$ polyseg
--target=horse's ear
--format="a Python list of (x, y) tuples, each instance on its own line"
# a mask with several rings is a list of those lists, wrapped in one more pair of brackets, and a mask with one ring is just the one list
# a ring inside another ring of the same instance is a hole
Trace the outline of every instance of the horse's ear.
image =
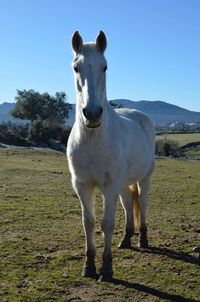
[(83, 45), (83, 41), (78, 31), (77, 31), (73, 34), (72, 39), (72, 47), (75, 52), (75, 53), (79, 53), (81, 50)]
[(107, 46), (107, 41), (105, 33), (102, 31), (100, 31), (96, 39), (96, 45), (99, 52), (103, 54)]

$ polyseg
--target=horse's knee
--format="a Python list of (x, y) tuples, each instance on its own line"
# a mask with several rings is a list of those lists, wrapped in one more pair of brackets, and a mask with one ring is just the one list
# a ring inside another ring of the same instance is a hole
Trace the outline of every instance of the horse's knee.
[(104, 233), (108, 233), (113, 232), (115, 226), (115, 222), (111, 220), (103, 220), (102, 223), (102, 229)]
[(82, 220), (84, 227), (89, 231), (93, 231), (95, 227), (95, 218), (93, 217), (83, 217)]

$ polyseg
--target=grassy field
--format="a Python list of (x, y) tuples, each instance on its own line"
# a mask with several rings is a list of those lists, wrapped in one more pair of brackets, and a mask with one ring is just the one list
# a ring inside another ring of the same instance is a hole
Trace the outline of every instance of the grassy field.
[(159, 135), (158, 134), (157, 139), (163, 139), (172, 140), (178, 142), (180, 146), (183, 146), (189, 143), (196, 142), (200, 142), (200, 133), (176, 133), (168, 134), (168, 133), (166, 134)]
[[(200, 142), (200, 133), (187, 133), (179, 134), (173, 133), (175, 134), (167, 134), (157, 135), (156, 139), (159, 140), (167, 140), (177, 142), (180, 147), (181, 147), (190, 143), (196, 142)], [(189, 147), (184, 149), (184, 154), (187, 158), (192, 159), (196, 159), (200, 160), (200, 145), (196, 145), (198, 146), (191, 146)]]
[[(0, 148), (0, 210), (1, 214), (0, 225), (0, 302), (15, 302), (65, 301), (200, 301), (200, 261), (199, 254), (191, 252), (194, 247), (199, 246), (200, 228), (199, 220), (200, 214), (200, 165), (200, 161), (162, 160), (157, 160), (152, 185), (148, 215), (148, 223), (150, 248), (144, 251), (135, 248), (137, 239), (133, 239), (132, 250), (120, 250), (116, 248), (122, 236), (124, 225), (123, 211), (119, 204), (117, 214), (116, 230), (113, 238), (113, 251), (114, 281), (110, 283), (100, 283), (96, 281), (80, 277), (84, 258), (84, 235), (82, 227), (80, 205), (71, 187), (65, 154), (47, 150), (19, 148)], [(97, 224), (96, 228), (97, 246), (97, 267), (100, 267), (101, 256), (103, 245), (100, 225), (102, 213), (102, 203), (98, 193), (97, 202)]]

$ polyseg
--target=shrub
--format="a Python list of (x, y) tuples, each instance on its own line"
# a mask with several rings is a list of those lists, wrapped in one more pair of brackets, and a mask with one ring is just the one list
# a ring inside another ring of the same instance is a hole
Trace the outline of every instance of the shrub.
[(29, 132), (28, 139), (34, 142), (38, 142), (49, 143), (47, 142), (51, 139), (58, 139), (60, 132), (61, 134), (62, 128), (61, 126), (54, 123), (51, 124), (49, 120), (42, 120), (44, 121), (38, 120), (36, 120), (32, 122), (29, 127)]
[(170, 156), (175, 157), (179, 157), (183, 155), (183, 153), (180, 147), (177, 142), (170, 140), (165, 139), (161, 140), (157, 140), (156, 142), (155, 151), (156, 155), (162, 156), (166, 156), (168, 157)]
[(60, 136), (60, 140), (59, 138), (61, 144), (64, 146), (68, 145), (67, 144), (68, 139), (71, 131), (71, 127), (66, 127), (68, 128), (63, 128)]
[(22, 145), (26, 144), (27, 130), (27, 126), (17, 126), (10, 124), (4, 124), (0, 125), (0, 141), (6, 144)]
[(0, 142), (5, 144), (20, 145), (26, 145), (32, 143), (43, 143), (48, 145), (52, 145), (53, 140), (55, 145), (55, 143), (62, 145), (66, 147), (68, 139), (71, 129), (70, 127), (65, 128), (64, 126), (60, 124), (52, 123), (48, 120), (37, 120), (28, 125), (15, 125), (10, 123), (4, 124), (0, 124)]

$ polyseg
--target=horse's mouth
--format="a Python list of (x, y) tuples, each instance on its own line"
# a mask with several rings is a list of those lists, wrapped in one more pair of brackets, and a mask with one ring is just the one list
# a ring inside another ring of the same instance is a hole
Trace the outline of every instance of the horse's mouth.
[(90, 129), (94, 129), (100, 127), (100, 125), (101, 125), (99, 120), (94, 121), (90, 121), (85, 119), (84, 122), (85, 126)]
[(94, 123), (96, 124), (90, 123), (86, 124), (85, 124), (87, 128), (92, 129), (94, 129), (100, 127), (100, 123)]

